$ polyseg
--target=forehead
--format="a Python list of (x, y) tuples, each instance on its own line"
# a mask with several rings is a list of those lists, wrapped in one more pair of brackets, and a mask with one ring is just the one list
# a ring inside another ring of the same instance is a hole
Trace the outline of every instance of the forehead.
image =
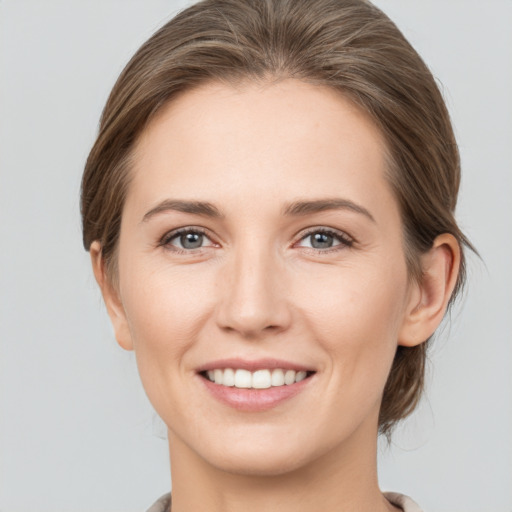
[(246, 192), (261, 199), (287, 193), (290, 197), (342, 195), (357, 201), (371, 202), (373, 197), (391, 192), (385, 179), (386, 148), (382, 135), (367, 114), (338, 92), (326, 87), (290, 79), (270, 84), (247, 83), (236, 86), (212, 83), (187, 91), (162, 108), (138, 139), (134, 154), (133, 178), (128, 195), (137, 195), (140, 202), (155, 201), (167, 195), (213, 200), (231, 200)]

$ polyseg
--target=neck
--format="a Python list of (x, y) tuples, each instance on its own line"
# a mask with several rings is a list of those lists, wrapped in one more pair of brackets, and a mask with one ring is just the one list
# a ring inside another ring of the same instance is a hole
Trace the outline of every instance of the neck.
[[(396, 510), (383, 496), (378, 488), (376, 454), (377, 450), (376, 431), (369, 437), (359, 430), (355, 435), (358, 439), (347, 440), (343, 447), (322, 455), (306, 466), (282, 474), (260, 475), (235, 474), (213, 466), (199, 456), (170, 432), (172, 487), (172, 512), (194, 512), (201, 509), (210, 512), (295, 512), (299, 510), (303, 512), (338, 512), (342, 511), (377, 512)], [(373, 443), (366, 442), (371, 437)]]

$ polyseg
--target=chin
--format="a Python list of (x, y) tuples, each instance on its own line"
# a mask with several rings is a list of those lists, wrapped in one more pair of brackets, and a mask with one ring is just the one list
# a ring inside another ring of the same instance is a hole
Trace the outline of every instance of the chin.
[(308, 461), (301, 456), (298, 455), (302, 453), (297, 449), (290, 453), (285, 453), (281, 450), (273, 453), (269, 453), (264, 450), (251, 450), (252, 453), (243, 453), (223, 454), (223, 456), (215, 460), (207, 461), (212, 465), (223, 472), (247, 476), (269, 477), (282, 475), (296, 471), (303, 467)]
[(207, 464), (227, 473), (251, 476), (277, 476), (294, 472), (310, 465), (324, 454), (330, 452), (333, 447), (327, 442), (325, 436), (319, 436), (323, 441), (314, 448), (315, 444), (311, 438), (311, 432), (291, 432), (287, 429), (273, 429), (256, 432), (247, 425), (245, 433), (238, 435), (226, 435), (223, 442), (219, 443), (219, 438), (206, 440), (202, 447), (196, 446), (197, 452)]

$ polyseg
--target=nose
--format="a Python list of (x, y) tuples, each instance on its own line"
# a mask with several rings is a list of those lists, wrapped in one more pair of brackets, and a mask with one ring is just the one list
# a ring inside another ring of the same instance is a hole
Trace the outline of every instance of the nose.
[(284, 280), (284, 270), (279, 259), (269, 251), (262, 248), (257, 249), (253, 248), (240, 249), (225, 266), (218, 284), (221, 298), (217, 311), (217, 323), (221, 330), (235, 332), (247, 339), (255, 339), (284, 331), (289, 327), (291, 320), (290, 305), (286, 295), (286, 286)]

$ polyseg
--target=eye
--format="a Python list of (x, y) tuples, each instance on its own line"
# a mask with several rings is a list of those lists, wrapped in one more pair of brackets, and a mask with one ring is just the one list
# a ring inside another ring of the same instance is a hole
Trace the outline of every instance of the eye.
[(172, 231), (164, 235), (159, 245), (178, 251), (190, 251), (215, 245), (202, 230), (195, 228), (183, 228), (181, 229)]
[(330, 249), (349, 247), (354, 243), (346, 234), (337, 231), (317, 228), (308, 232), (299, 240), (297, 246), (302, 247), (311, 248), (320, 251), (327, 251)]

